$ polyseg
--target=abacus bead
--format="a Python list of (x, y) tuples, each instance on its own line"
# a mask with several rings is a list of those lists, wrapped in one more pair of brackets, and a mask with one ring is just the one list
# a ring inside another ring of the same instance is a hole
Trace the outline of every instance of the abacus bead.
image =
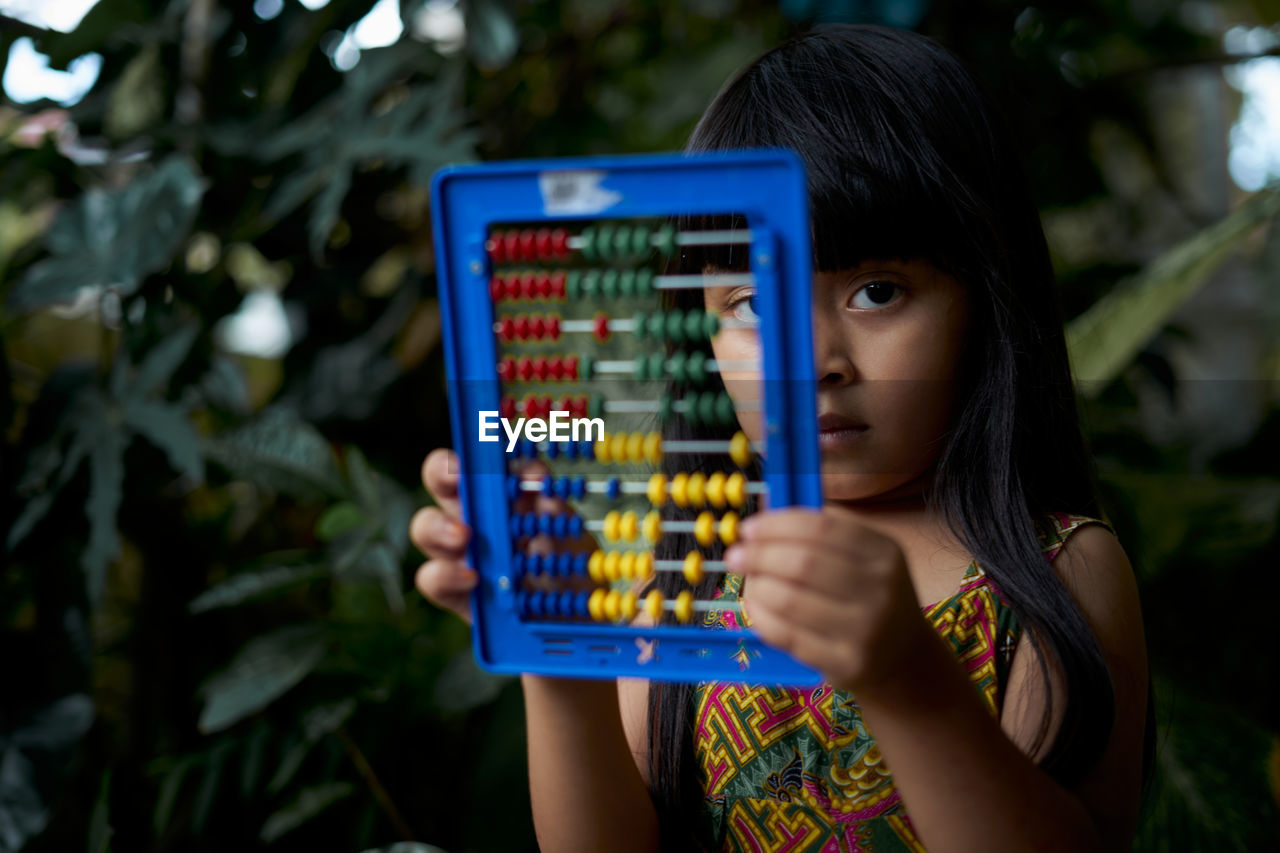
[(513, 262), (519, 260), (519, 233), (515, 229), (504, 232), (501, 238), (502, 244), (502, 253), (506, 262)]
[(598, 588), (592, 592), (588, 600), (588, 613), (591, 619), (595, 621), (604, 621), (604, 601), (608, 593), (602, 588)]
[(590, 595), (585, 591), (579, 591), (574, 598), (574, 610), (573, 614), (576, 618), (583, 619), (589, 618), (589, 601)]
[(702, 336), (704, 330), (703, 325), (704, 312), (699, 310), (692, 310), (686, 315), (683, 330), (685, 336), (691, 341), (697, 342)]
[(557, 539), (562, 539), (566, 538), (569, 515), (565, 514), (559, 514), (555, 516), (552, 527), (552, 535)]
[(673, 415), (673, 399), (671, 394), (664, 392), (659, 396), (659, 411), (658, 413), (660, 422), (665, 423), (669, 422)]
[(524, 229), (519, 236), (519, 247), (520, 255), (523, 260), (530, 261), (536, 259), (535, 236), (535, 232), (531, 229)]
[(514, 301), (519, 299), (521, 291), (520, 284), (520, 274), (512, 272), (506, 277), (504, 283), (505, 296), (507, 300)]
[(682, 413), (685, 420), (692, 426), (699, 426), (700, 415), (696, 404), (697, 400), (697, 393), (689, 393), (682, 400)]
[(663, 606), (663, 598), (661, 592), (655, 589), (650, 591), (644, 599), (643, 610), (650, 618), (654, 624), (657, 624), (661, 618)]
[(610, 581), (614, 581), (620, 579), (620, 574), (619, 570), (620, 566), (621, 554), (619, 551), (610, 551), (605, 554), (603, 565), (603, 573), (606, 579)]
[(716, 400), (716, 396), (715, 392), (705, 391), (698, 395), (697, 401), (699, 416), (703, 423), (712, 425), (717, 423)]
[(527, 537), (535, 537), (538, 533), (538, 523), (539, 519), (537, 514), (532, 512), (524, 515), (522, 523), (522, 534)]
[(621, 486), (619, 478), (613, 477), (608, 480), (606, 484), (606, 489), (605, 493), (607, 498), (611, 500), (618, 500), (621, 493), (620, 485)]
[(525, 315), (521, 314), (515, 318), (514, 327), (514, 333), (517, 339), (522, 340), (528, 339), (530, 330), (530, 323), (529, 318)]
[[(537, 529), (539, 534), (549, 536), (553, 533), (554, 515), (547, 513), (539, 513), (537, 516)], [(549, 495), (550, 491), (548, 487), (552, 478), (548, 477), (544, 479), (543, 492), (544, 495)]]
[(688, 506), (688, 496), (687, 492), (688, 482), (688, 474), (684, 472), (679, 472), (672, 477), (670, 493), (673, 502), (677, 507), (684, 508)]
[(654, 289), (653, 282), (653, 271), (648, 268), (643, 268), (636, 272), (635, 283), (635, 291), (636, 295), (642, 297), (651, 295)]
[(502, 250), (502, 243), (499, 232), (494, 232), (489, 235), (485, 243), (485, 250), (493, 264), (502, 264), (505, 260), (505, 255)]
[(686, 365), (688, 357), (685, 351), (679, 350), (671, 355), (666, 365), (667, 372), (671, 379), (678, 383), (682, 383), (686, 381)]
[(615, 256), (620, 257), (625, 257), (630, 254), (631, 248), (632, 229), (628, 224), (619, 225), (613, 237), (613, 251)]
[(518, 577), (522, 575), (526, 572), (526, 554), (516, 551), (512, 556), (511, 568), (512, 574)]
[(538, 444), (526, 438), (523, 443), (524, 449), (524, 454), (525, 458), (532, 459), (536, 458), (538, 454)]
[(638, 553), (635, 566), (635, 578), (642, 581), (647, 580), (653, 575), (653, 556), (649, 551)]
[(541, 340), (546, 334), (547, 327), (545, 318), (541, 315), (533, 315), (530, 319), (529, 329), (531, 337), (535, 340)]
[(560, 450), (560, 446), (559, 442), (553, 441), (548, 441), (545, 451), (545, 456), (549, 459), (555, 459), (559, 456)]
[(676, 597), (675, 606), (674, 610), (676, 618), (680, 623), (687, 624), (692, 621), (694, 612), (693, 605), (693, 593), (688, 590), (683, 590)]
[[(521, 478), (517, 475), (511, 475), (507, 477), (506, 487), (507, 495), (509, 500), (514, 501), (520, 497), (521, 493), (520, 486)], [(512, 516), (513, 520), (519, 516)]]
[(715, 535), (716, 520), (713, 514), (707, 510), (698, 515), (694, 525), (694, 536), (696, 541), (703, 546), (709, 546), (714, 543)]
[(580, 553), (573, 556), (573, 572), (575, 575), (582, 576), (587, 574), (589, 555), (585, 553)]
[(617, 541), (621, 519), (621, 513), (615, 509), (606, 514), (603, 520), (601, 531), (606, 540), (610, 542)]
[(707, 357), (704, 351), (700, 350), (695, 350), (689, 357), (685, 366), (688, 380), (691, 384), (702, 385), (707, 382), (707, 374), (706, 365)]
[(584, 440), (579, 443), (579, 456), (584, 460), (589, 461), (595, 459), (595, 452), (597, 448), (597, 443), (588, 440)]
[(523, 381), (529, 381), (533, 375), (532, 359), (527, 356), (519, 356), (514, 363), (514, 373)]
[(629, 622), (635, 618), (638, 610), (637, 603), (637, 597), (635, 593), (628, 591), (621, 596), (620, 605), (620, 615), (624, 621)]
[(567, 459), (577, 459), (579, 455), (579, 443), (577, 442), (569, 441), (564, 444), (563, 452)]
[(708, 501), (711, 506), (719, 509), (725, 507), (725, 497), (724, 493), (726, 476), (723, 472), (717, 471), (708, 478), (705, 491), (707, 496)]
[(745, 504), (746, 498), (746, 487), (747, 483), (745, 475), (740, 472), (733, 472), (726, 481), (725, 494), (728, 505), (741, 509)]
[(550, 242), (552, 255), (556, 258), (561, 259), (565, 257), (570, 253), (567, 245), (568, 237), (568, 233), (566, 229), (562, 228), (554, 228), (551, 232)]
[(630, 254), (640, 256), (646, 255), (650, 248), (650, 230), (648, 226), (642, 224), (635, 227), (632, 234), (630, 249)]
[(703, 562), (701, 554), (697, 551), (690, 551), (686, 556), (683, 562), (682, 572), (686, 580), (691, 584), (695, 585), (701, 582), (705, 576), (703, 568)]
[[(564, 500), (568, 497), (569, 489), (569, 478), (565, 477), (561, 477), (556, 479), (554, 490), (554, 497)], [(554, 441), (551, 446), (555, 446)]]
[(684, 329), (684, 325), (685, 315), (682, 309), (676, 308), (669, 312), (666, 318), (666, 327), (665, 331), (667, 339), (676, 343), (681, 343), (685, 340)]
[(581, 362), (577, 355), (569, 355), (563, 359), (563, 364), (562, 375), (564, 379), (575, 381), (579, 380)]
[(576, 269), (568, 272), (565, 279), (565, 294), (569, 300), (576, 301), (581, 297), (581, 284), (583, 276), (581, 271)]
[(632, 372), (632, 378), (637, 381), (644, 381), (649, 378), (648, 371), (648, 360), (644, 354), (640, 354), (634, 357)]
[(531, 618), (531, 614), (529, 606), (529, 593), (523, 591), (516, 594), (516, 604), (518, 616), (522, 621), (526, 621)]
[(503, 357), (499, 362), (497, 366), (497, 373), (500, 380), (508, 383), (514, 381), (516, 373), (515, 368), (515, 361), (509, 357)]
[(620, 601), (621, 593), (616, 590), (610, 590), (606, 595), (603, 608), (606, 620), (612, 622), (618, 620), (620, 613)]
[(641, 531), (644, 538), (652, 543), (661, 540), (662, 530), (661, 514), (656, 511), (651, 511), (646, 514), (641, 527)]
[(537, 274), (535, 281), (535, 290), (538, 297), (545, 300), (551, 297), (553, 289), (551, 275), (546, 272), (541, 272)]
[(579, 233), (579, 251), (584, 260), (593, 261), (597, 258), (595, 243), (595, 230), (594, 226), (588, 226)]
[(558, 271), (551, 275), (549, 279), (549, 286), (550, 296), (558, 300), (563, 300), (566, 295), (566, 273), (562, 271)]
[(595, 337), (599, 342), (603, 343), (608, 341), (611, 333), (609, 328), (607, 315), (600, 313), (594, 318), (593, 333)]
[(627, 460), (633, 463), (638, 463), (643, 461), (644, 457), (644, 434), (640, 432), (635, 432), (630, 434), (627, 440), (626, 453)]
[(646, 313), (642, 310), (636, 312), (632, 318), (632, 332), (637, 340), (644, 340), (648, 335), (648, 322)]
[(580, 475), (575, 477), (571, 480), (569, 493), (571, 498), (580, 499), (585, 498), (586, 490), (586, 478)]
[(664, 378), (666, 357), (664, 353), (658, 352), (648, 354), (648, 370), (649, 378), (655, 380), (660, 380)]
[(653, 474), (649, 479), (646, 490), (646, 496), (651, 504), (656, 507), (662, 506), (666, 500), (666, 476), (659, 472)]
[(515, 326), (513, 318), (509, 316), (502, 318), (499, 322), (499, 327), (498, 334), (500, 339), (504, 342), (511, 342), (515, 335)]
[(727, 393), (721, 392), (716, 396), (715, 403), (715, 414), (717, 422), (722, 425), (727, 426), (733, 425), (736, 420), (736, 416), (733, 404), (732, 399)]
[(597, 441), (593, 443), (592, 448), (593, 458), (601, 464), (608, 464), (612, 461), (611, 448), (612, 445), (610, 436), (606, 433)]
[(618, 287), (620, 295), (624, 297), (633, 297), (636, 293), (636, 274), (634, 270), (627, 269), (621, 272), (619, 276)]
[(720, 520), (719, 524), (720, 538), (725, 545), (731, 545), (736, 543), (738, 539), (738, 530), (739, 516), (734, 512), (731, 511), (724, 514)]
[(702, 314), (702, 322), (703, 326), (702, 333), (702, 337), (707, 340), (714, 338), (718, 334), (719, 328), (719, 319), (718, 315), (712, 312), (708, 312)]
[(627, 453), (629, 436), (626, 432), (619, 432), (610, 437), (610, 455), (616, 464), (625, 464), (629, 458)]
[(540, 555), (532, 553), (525, 555), (525, 569), (528, 574), (536, 576), (542, 573), (542, 565)]
[(646, 334), (658, 342), (664, 340), (665, 320), (664, 312), (656, 311), (647, 317), (645, 321)]
[(517, 412), (517, 404), (513, 397), (503, 397), (500, 403), (500, 415), (509, 419), (515, 419)]
[(661, 227), (653, 238), (653, 243), (655, 247), (663, 256), (669, 258), (675, 255), (676, 249), (676, 234), (674, 226), (668, 224)]
[(596, 234), (596, 251), (598, 256), (603, 260), (611, 259), (613, 255), (613, 244), (612, 240), (615, 228), (611, 223), (603, 223), (598, 228)]
[(567, 530), (567, 537), (571, 539), (576, 539), (581, 537), (584, 529), (584, 523), (581, 516), (575, 514), (570, 515)]
[(639, 534), (639, 519), (634, 511), (627, 511), (622, 516), (619, 528), (619, 532), (622, 538), (627, 541), (635, 541)]
[(548, 380), (550, 373), (550, 367), (548, 359), (542, 355), (537, 355), (532, 358), (531, 363), (532, 370), (536, 378), (543, 381)]
[(520, 278), (520, 289), (524, 298), (531, 301), (537, 299), (538, 295), (538, 275), (531, 271), (523, 274)]
[(706, 475), (699, 471), (690, 475), (688, 482), (687, 493), (690, 506), (697, 508), (705, 507), (705, 493)]
[(601, 275), (601, 292), (604, 297), (612, 299), (618, 297), (619, 283), (619, 275), (617, 270), (613, 269), (608, 269)]
[(551, 315), (547, 318), (546, 325), (546, 336), (549, 340), (556, 341), (560, 336), (561, 330), (560, 319), (558, 315)]
[(502, 301), (504, 294), (504, 283), (501, 276), (496, 274), (490, 278), (489, 292), (491, 301), (497, 303)]
[(549, 228), (539, 228), (534, 235), (534, 250), (538, 259), (546, 259), (550, 256), (552, 251), (551, 244), (551, 232)]
[(622, 554), (619, 563), (619, 572), (622, 580), (630, 580), (634, 579), (635, 564), (636, 556), (635, 552), (629, 551)]
[(590, 269), (583, 275), (581, 283), (581, 289), (584, 296), (591, 297), (597, 294), (600, 288), (601, 272), (596, 269)]
[(731, 459), (737, 464), (742, 467), (746, 467), (751, 461), (751, 450), (749, 441), (745, 433), (740, 431), (734, 434), (730, 441), (729, 448), (729, 454)]
[(603, 564), (605, 552), (601, 550), (595, 550), (590, 555), (587, 565), (589, 577), (597, 582), (603, 582), (605, 579), (603, 572)]

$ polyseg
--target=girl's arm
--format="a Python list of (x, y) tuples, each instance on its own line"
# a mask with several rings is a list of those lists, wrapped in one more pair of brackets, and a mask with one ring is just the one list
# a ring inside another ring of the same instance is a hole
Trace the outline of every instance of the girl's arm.
[(1022, 655), (1006, 697), (1006, 732), (990, 713), (948, 647), (921, 614), (897, 543), (851, 520), (847, 513), (829, 509), (816, 513), (788, 509), (756, 516), (727, 557), (733, 570), (747, 573), (747, 606), (758, 633), (822, 671), (831, 683), (854, 691), (864, 719), (891, 772), (920, 841), (931, 851), (1073, 851), (1128, 850), (1139, 804), (1141, 752), (1146, 696), (1146, 655), (1134, 576), (1116, 538), (1099, 528), (1083, 528), (1070, 539), (1054, 563), (1095, 632), (1115, 684), (1116, 720), (1106, 748), (1089, 777), (1070, 791), (1057, 784), (1018, 745), (1029, 743), (1044, 705), (1034, 660)]
[(526, 675), (522, 677), (526, 711), (531, 799), (536, 833), (543, 853), (567, 853), (571, 851), (641, 851), (655, 853), (660, 849), (657, 817), (624, 732), (619, 709), (619, 685), (613, 681), (560, 679)]

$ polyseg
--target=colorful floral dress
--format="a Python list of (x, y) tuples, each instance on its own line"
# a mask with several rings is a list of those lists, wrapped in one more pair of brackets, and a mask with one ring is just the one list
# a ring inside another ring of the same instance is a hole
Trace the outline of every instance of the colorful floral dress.
[[(722, 682), (700, 683), (695, 695), (696, 711), (695, 750), (705, 790), (704, 841), (716, 849), (757, 853), (833, 853), (923, 851), (889, 771), (862, 720), (852, 694), (826, 686), (795, 688)], [(953, 596), (923, 609), (925, 615), (951, 647), (993, 715), (998, 717), (1014, 651), (1021, 633), (1017, 617), (977, 562), (970, 565), (959, 590)], [(1054, 514), (1048, 517), (1051, 530), (1040, 537), (1047, 560), (1052, 560), (1073, 531), (1087, 524), (1107, 524), (1088, 517)], [(728, 574), (715, 598), (737, 601), (743, 578)], [(709, 627), (736, 628), (734, 611), (709, 611), (705, 620)]]

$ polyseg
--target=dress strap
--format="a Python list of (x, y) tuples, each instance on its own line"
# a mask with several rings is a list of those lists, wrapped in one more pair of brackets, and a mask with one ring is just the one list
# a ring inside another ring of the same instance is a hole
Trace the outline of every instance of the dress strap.
[(1083, 515), (1064, 513), (1048, 513), (1042, 516), (1042, 523), (1037, 525), (1041, 543), (1042, 551), (1050, 562), (1055, 559), (1070, 536), (1081, 527), (1092, 524), (1101, 526), (1114, 534), (1114, 530), (1111, 524), (1105, 520)]

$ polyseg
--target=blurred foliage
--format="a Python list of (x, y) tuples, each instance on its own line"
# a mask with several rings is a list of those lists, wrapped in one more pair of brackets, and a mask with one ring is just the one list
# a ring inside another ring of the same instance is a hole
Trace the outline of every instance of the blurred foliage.
[[(463, 625), (418, 600), (407, 520), (426, 499), (417, 477), (426, 450), (448, 443), (427, 205), (428, 179), (437, 166), (461, 160), (677, 149), (722, 80), (751, 56), (816, 19), (873, 20), (918, 26), (964, 55), (997, 96), (1023, 146), (1063, 285), (1073, 344), (1108, 508), (1139, 570), (1159, 705), (1159, 774), (1137, 850), (1262, 850), (1280, 839), (1280, 666), (1269, 626), (1279, 591), (1280, 302), (1274, 193), (1238, 206), (1222, 172), (1227, 124), (1237, 105), (1222, 83), (1221, 33), (1230, 25), (1274, 24), (1277, 4), (1095, 0), (1030, 7), (1004, 2), (625, 2), (472, 0), (460, 6), (465, 36), (440, 28), (453, 4), (400, 0), (405, 34), (351, 63), (341, 38), (370, 9), (370, 0), (333, 0), (321, 8), (192, 0), (104, 0), (70, 33), (46, 32), (0, 16), (0, 56), (25, 35), (60, 68), (89, 50), (103, 55), (102, 75), (68, 114), (48, 103), (0, 104), (0, 417), (6, 547), (0, 594), (9, 688), (0, 701), (0, 850), (387, 850), (532, 850), (519, 685), (476, 669)], [(283, 352), (237, 353), (226, 325), (245, 305), (278, 303), (291, 331)]]

